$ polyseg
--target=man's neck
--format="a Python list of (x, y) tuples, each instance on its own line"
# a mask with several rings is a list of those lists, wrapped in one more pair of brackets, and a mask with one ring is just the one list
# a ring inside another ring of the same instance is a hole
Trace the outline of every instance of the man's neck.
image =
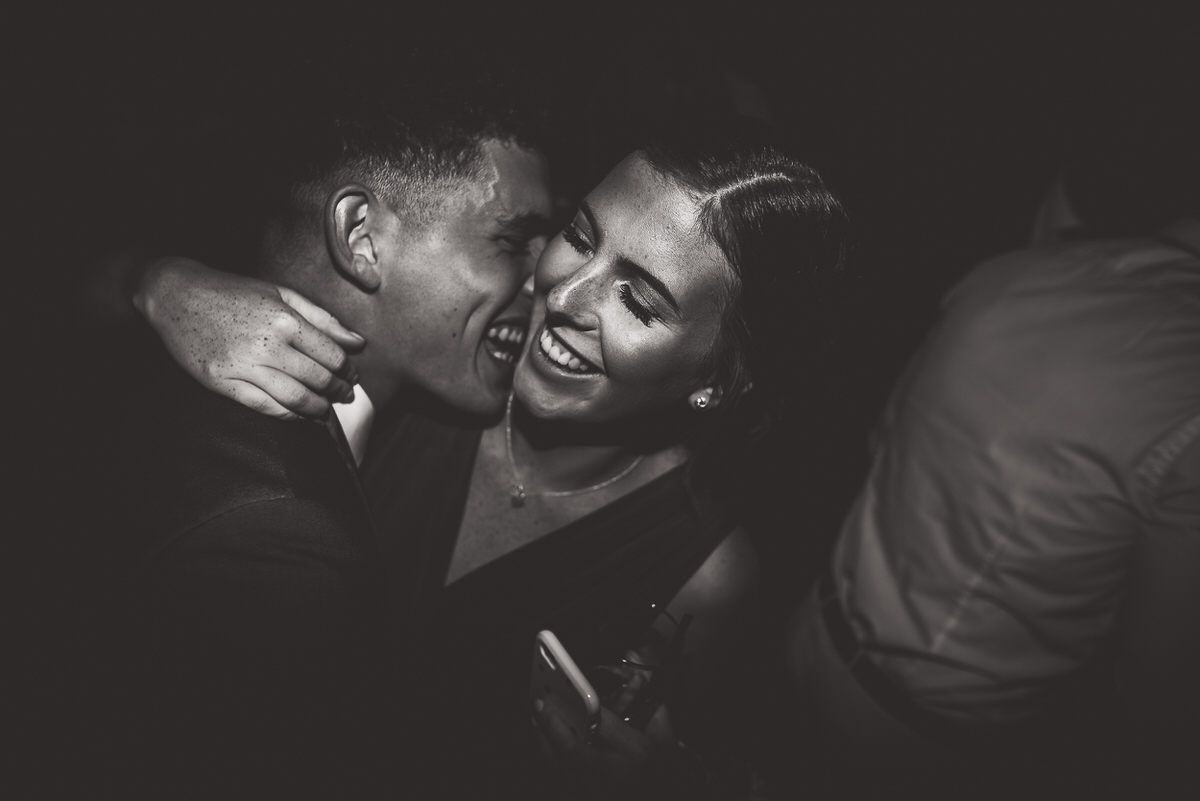
[(387, 405), (396, 397), (401, 382), (394, 378), (388, 378), (382, 370), (372, 370), (370, 362), (365, 353), (360, 357), (352, 357), (359, 377), (359, 383), (365, 390), (377, 408), (381, 408)]

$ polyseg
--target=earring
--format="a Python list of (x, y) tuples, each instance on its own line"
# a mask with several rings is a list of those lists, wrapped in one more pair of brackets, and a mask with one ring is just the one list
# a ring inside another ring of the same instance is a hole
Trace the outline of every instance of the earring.
[(709, 387), (694, 393), (690, 396), (689, 401), (693, 408), (697, 410), (704, 410), (711, 402), (713, 390)]
[(708, 403), (708, 397), (705, 395), (700, 395), (693, 400), (693, 404), (696, 409), (703, 409), (707, 407)]

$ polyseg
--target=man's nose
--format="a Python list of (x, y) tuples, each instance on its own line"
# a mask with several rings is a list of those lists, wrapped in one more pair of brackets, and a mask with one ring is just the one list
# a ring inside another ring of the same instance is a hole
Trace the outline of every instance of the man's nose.
[(538, 265), (543, 254), (549, 242), (549, 238), (545, 236), (536, 236), (529, 242), (528, 249), (529, 257), (525, 265), (526, 274), (531, 277), (536, 274)]

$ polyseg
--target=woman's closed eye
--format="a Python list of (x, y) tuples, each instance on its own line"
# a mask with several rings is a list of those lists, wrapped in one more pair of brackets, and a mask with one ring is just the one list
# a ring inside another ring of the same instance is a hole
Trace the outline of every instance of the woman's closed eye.
[[(644, 302), (637, 297), (631, 283), (622, 283), (619, 288), (619, 296), (622, 303), (642, 324), (649, 326), (655, 321), (661, 321), (663, 317), (649, 304)], [(563, 240), (582, 256), (590, 258), (594, 253), (594, 246), (580, 227), (572, 221), (562, 230)]]
[(648, 327), (655, 321), (661, 321), (662, 317), (655, 310), (639, 301), (635, 296), (632, 286), (627, 283), (620, 284), (619, 295), (624, 306), (641, 322)]
[(573, 222), (566, 225), (562, 232), (563, 239), (576, 251), (581, 255), (590, 256), (594, 253), (594, 248), (590, 241), (586, 238), (579, 227)]

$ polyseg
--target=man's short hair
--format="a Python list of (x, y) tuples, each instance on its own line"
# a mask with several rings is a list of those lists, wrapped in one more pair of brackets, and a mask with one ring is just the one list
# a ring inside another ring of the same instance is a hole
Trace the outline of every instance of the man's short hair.
[(385, 100), (356, 99), (320, 112), (312, 122), (305, 122), (297, 140), (288, 143), (276, 184), (283, 192), (277, 193), (262, 260), (267, 268), (294, 261), (319, 233), (324, 206), (330, 192), (347, 183), (362, 183), (407, 224), (420, 227), (436, 219), (455, 189), (484, 177), (483, 144), (492, 140), (535, 150), (543, 149), (547, 115), (536, 99), (509, 87), (481, 85), (404, 91)]

